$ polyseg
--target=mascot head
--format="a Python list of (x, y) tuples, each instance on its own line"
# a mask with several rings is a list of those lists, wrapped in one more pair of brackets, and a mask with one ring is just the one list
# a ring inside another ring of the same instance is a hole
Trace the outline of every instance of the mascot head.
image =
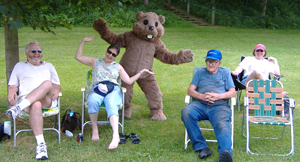
[(152, 12), (143, 13), (141, 11), (137, 13), (136, 17), (137, 21), (134, 23), (133, 28), (133, 32), (141, 38), (145, 40), (152, 41), (159, 40), (164, 33), (164, 28), (162, 25), (165, 21), (165, 17), (161, 15), (158, 16), (156, 13)]

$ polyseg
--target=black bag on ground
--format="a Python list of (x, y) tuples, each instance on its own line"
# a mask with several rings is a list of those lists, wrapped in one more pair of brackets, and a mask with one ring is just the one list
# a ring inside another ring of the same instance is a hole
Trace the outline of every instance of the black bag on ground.
[(4, 132), (4, 124), (0, 124), (0, 142), (6, 140), (6, 139), (10, 139), (10, 136), (5, 133)]
[(61, 122), (62, 131), (64, 134), (66, 130), (70, 131), (71, 133), (76, 127), (77, 125), (81, 131), (81, 129), (82, 124), (81, 126), (80, 114), (69, 109), (65, 111), (65, 113)]

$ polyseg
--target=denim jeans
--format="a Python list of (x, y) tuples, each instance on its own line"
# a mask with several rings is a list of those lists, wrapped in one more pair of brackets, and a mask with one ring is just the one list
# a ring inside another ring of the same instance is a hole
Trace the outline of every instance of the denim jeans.
[(97, 86), (94, 86), (88, 96), (87, 102), (88, 108), (88, 113), (95, 113), (99, 112), (99, 108), (104, 101), (105, 107), (105, 109), (107, 113), (107, 118), (108, 120), (111, 115), (115, 115), (119, 116), (118, 112), (119, 110), (119, 108), (122, 102), (122, 94), (121, 90), (119, 86), (115, 86), (113, 91), (104, 97), (98, 94), (92, 90)]
[(205, 102), (201, 100), (195, 100), (181, 110), (181, 118), (187, 130), (189, 138), (191, 139), (193, 146), (195, 152), (208, 147), (199, 127), (198, 121), (203, 120), (209, 120), (212, 125), (219, 145), (218, 147), (218, 151), (221, 155), (222, 150), (228, 150), (231, 154), (231, 147), (232, 143), (231, 138), (231, 126), (230, 128), (231, 120), (231, 111), (230, 107), (227, 102), (223, 100), (219, 100), (212, 104), (212, 103)]

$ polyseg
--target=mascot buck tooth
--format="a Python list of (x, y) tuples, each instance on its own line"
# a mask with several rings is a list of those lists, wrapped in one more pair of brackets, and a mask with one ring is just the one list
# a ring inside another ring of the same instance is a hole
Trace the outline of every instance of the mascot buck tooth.
[[(101, 36), (101, 38), (110, 44), (117, 44), (121, 47), (124, 47), (126, 50), (119, 63), (122, 65), (130, 77), (134, 75), (144, 68), (152, 70), (153, 64), (153, 59), (155, 58), (166, 64), (179, 64), (193, 61), (193, 54), (190, 49), (184, 50), (180, 50), (178, 53), (170, 52), (160, 38), (164, 35), (164, 28), (162, 25), (165, 21), (164, 16), (151, 12), (144, 13), (140, 11), (136, 16), (136, 22), (134, 23), (132, 31), (127, 31), (121, 34), (116, 34), (110, 30), (106, 21), (102, 19), (98, 19), (94, 21), (93, 27)], [(163, 112), (162, 94), (154, 75), (146, 74), (144, 73), (137, 81), (137, 83), (145, 95), (148, 101), (148, 106), (153, 120), (166, 120), (166, 117)], [(122, 81), (122, 87), (128, 88), (125, 94), (125, 112), (124, 116), (127, 118), (131, 118), (131, 112), (133, 89), (133, 85), (128, 85)]]

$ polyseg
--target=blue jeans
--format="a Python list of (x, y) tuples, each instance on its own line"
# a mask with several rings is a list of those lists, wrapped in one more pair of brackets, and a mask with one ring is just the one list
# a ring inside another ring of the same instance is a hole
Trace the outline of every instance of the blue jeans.
[(193, 146), (195, 152), (208, 147), (199, 127), (198, 121), (203, 120), (209, 120), (212, 125), (219, 145), (218, 147), (218, 151), (221, 155), (222, 150), (228, 150), (232, 156), (231, 149), (232, 142), (231, 139), (231, 126), (230, 128), (231, 120), (231, 111), (230, 107), (227, 102), (223, 100), (219, 100), (212, 104), (201, 100), (195, 100), (181, 110), (181, 118), (187, 130), (189, 138), (191, 139)]
[(94, 86), (88, 96), (87, 102), (88, 108), (88, 113), (95, 113), (99, 112), (99, 108), (104, 101), (105, 107), (105, 109), (107, 113), (107, 121), (111, 115), (115, 115), (119, 116), (118, 112), (119, 110), (119, 108), (122, 102), (122, 94), (121, 90), (119, 86), (114, 86), (114, 90), (110, 93), (108, 94), (104, 97), (98, 94), (92, 90), (97, 86)]

